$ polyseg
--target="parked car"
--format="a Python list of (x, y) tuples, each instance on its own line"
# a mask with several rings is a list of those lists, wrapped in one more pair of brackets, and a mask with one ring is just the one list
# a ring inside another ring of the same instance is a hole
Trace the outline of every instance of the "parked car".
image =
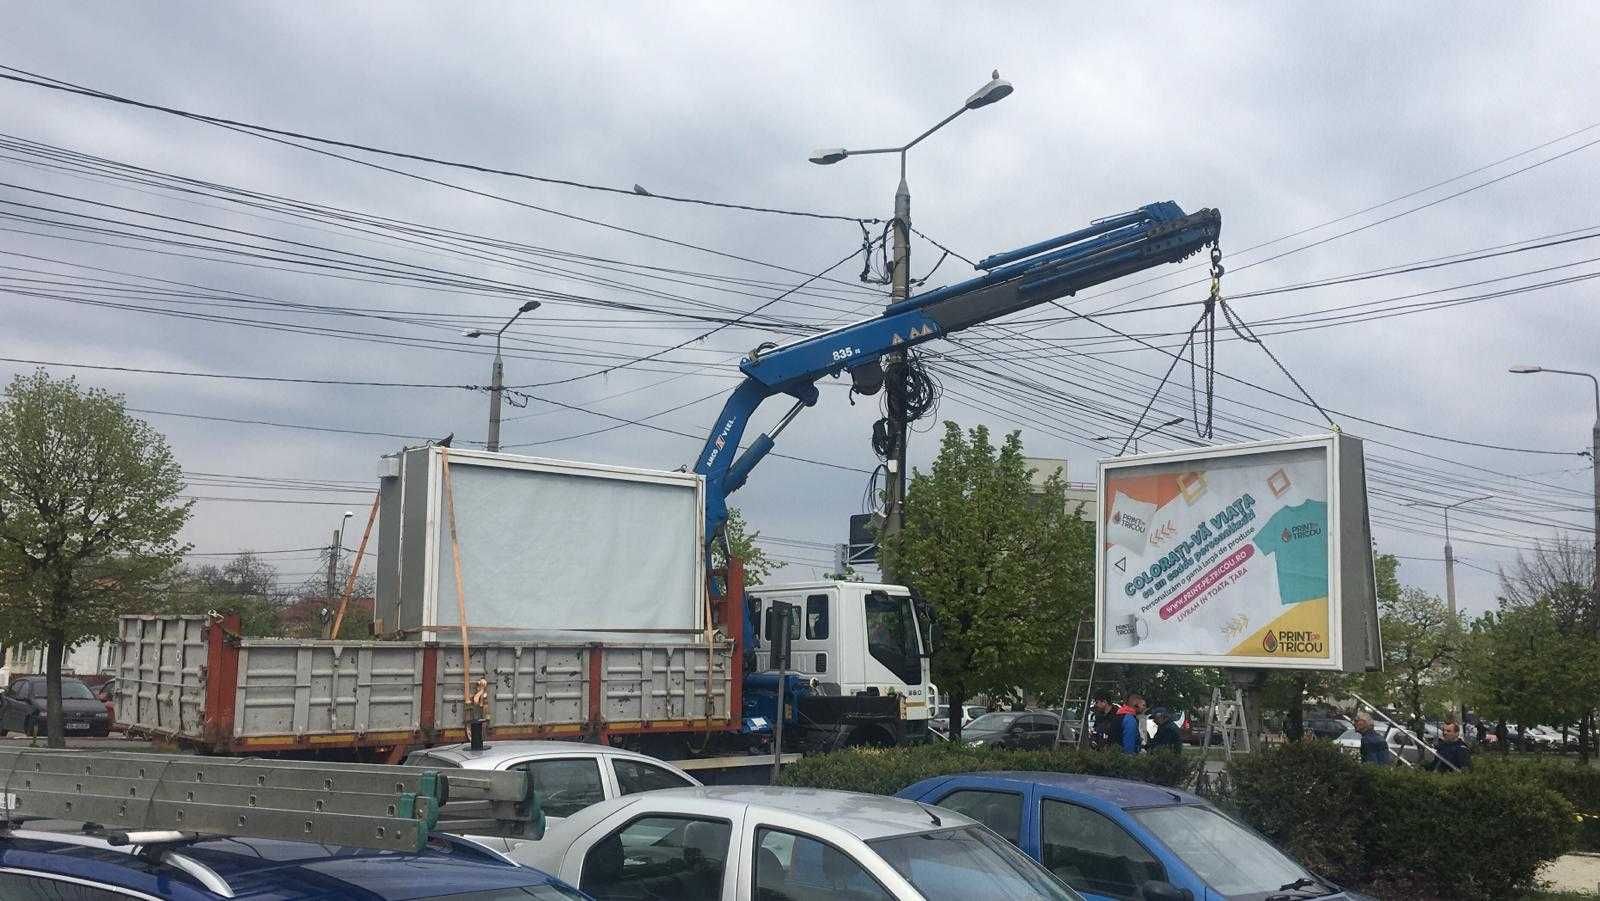
[(1337, 739), (1345, 733), (1353, 729), (1354, 725), (1352, 721), (1345, 717), (1323, 717), (1313, 716), (1304, 719), (1303, 726), (1305, 731), (1318, 739), (1333, 740)]
[(116, 719), (114, 699), (117, 681), (113, 678), (105, 681), (92, 689), (96, 699), (102, 702), (112, 725), (114, 726)]
[[(577, 742), (531, 741), (496, 741), (476, 751), (467, 744), (446, 745), (410, 753), (404, 765), (487, 770), (527, 770), (532, 778), (548, 823), (556, 822), (600, 801), (645, 791), (701, 785), (697, 779), (672, 764), (640, 753), (604, 745)], [(473, 835), (473, 839), (503, 852), (517, 846), (523, 840)], [(439, 828), (448, 830), (451, 811), (447, 810)]]
[(84, 901), (210, 901), (227, 898), (269, 898), (278, 901), (343, 898), (370, 901), (419, 901), (448, 898), (452, 901), (569, 901), (586, 897), (575, 889), (534, 868), (519, 866), (502, 856), (460, 838), (435, 835), (421, 853), (367, 850), (306, 842), (234, 837), (198, 841), (163, 850), (135, 845), (112, 847), (105, 838), (87, 834), (18, 829), (0, 832), (0, 899), (80, 899)]
[(1038, 863), (965, 815), (894, 798), (837, 791), (792, 788), (723, 786), (649, 792), (596, 804), (548, 830), (543, 840), (522, 845), (510, 857), (571, 880), (597, 900), (654, 898), (708, 901), (823, 901), (949, 901), (1031, 899), (1067, 900), (1079, 897)]
[(962, 738), (969, 747), (1045, 748), (1053, 747), (1061, 719), (1056, 714), (1039, 711), (989, 713), (979, 717), (963, 728)]
[(936, 805), (984, 823), (1089, 899), (1144, 899), (1148, 901), (1265, 897), (1343, 899), (1363, 898), (1313, 874), (1255, 832), (1233, 820), (1197, 796), (1169, 788), (1125, 780), (1075, 774), (1000, 772), (939, 776), (902, 789), (898, 797)]
[[(0, 737), (13, 730), (31, 736), (42, 735), (46, 729), (47, 683), (45, 676), (26, 676), (13, 681), (0, 695)], [(75, 678), (63, 677), (61, 681), (61, 700), (64, 732), (69, 735), (107, 736), (113, 719), (106, 707), (83, 682)]]

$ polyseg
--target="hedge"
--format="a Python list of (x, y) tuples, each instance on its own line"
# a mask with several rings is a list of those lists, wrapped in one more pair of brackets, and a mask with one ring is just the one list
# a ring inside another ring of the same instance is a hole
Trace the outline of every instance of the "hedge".
[(1592, 766), (1581, 766), (1571, 760), (1530, 758), (1526, 756), (1509, 757), (1493, 754), (1484, 754), (1474, 757), (1474, 769), (1482, 771), (1506, 770), (1538, 781), (1545, 787), (1564, 797), (1573, 806), (1579, 819), (1575, 850), (1600, 853), (1600, 770)]
[(1229, 768), (1232, 784), (1228, 802), (1244, 820), (1310, 868), (1345, 884), (1362, 886), (1385, 897), (1502, 898), (1517, 888), (1531, 885), (1540, 866), (1573, 847), (1577, 820), (1572, 804), (1546, 786), (1539, 773), (1489, 765), (1467, 773), (1438, 775), (1406, 769), (1364, 766), (1328, 742), (1291, 743), (1234, 761)]
[(844, 790), (889, 795), (923, 779), (962, 772), (1008, 770), (1060, 772), (1110, 776), (1178, 787), (1192, 783), (1196, 763), (1178, 754), (1146, 754), (1131, 756), (1114, 751), (1024, 750), (970, 748), (942, 743), (894, 748), (854, 748), (821, 755), (811, 755), (783, 768), (779, 782), (784, 785)]

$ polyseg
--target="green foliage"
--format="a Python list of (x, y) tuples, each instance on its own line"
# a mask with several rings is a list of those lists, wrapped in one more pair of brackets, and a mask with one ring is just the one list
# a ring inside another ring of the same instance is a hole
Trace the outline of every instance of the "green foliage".
[(1231, 803), (1245, 821), (1311, 868), (1346, 884), (1370, 887), (1386, 897), (1505, 898), (1515, 887), (1531, 885), (1540, 866), (1572, 847), (1576, 820), (1572, 805), (1533, 775), (1492, 767), (1461, 774), (1436, 775), (1407, 769), (1364, 766), (1327, 742), (1297, 742), (1235, 760), (1229, 770), (1232, 781)]
[(1536, 759), (1485, 754), (1477, 757), (1474, 763), (1474, 769), (1493, 771), (1505, 770), (1527, 779), (1536, 781), (1565, 798), (1574, 808), (1578, 821), (1576, 850), (1594, 853), (1600, 851), (1600, 769), (1562, 759)]
[(971, 748), (943, 742), (935, 744), (892, 748), (854, 748), (821, 755), (811, 755), (784, 768), (779, 779), (782, 785), (843, 790), (888, 795), (926, 778), (964, 772), (1007, 770), (1076, 773), (1110, 776), (1176, 787), (1190, 783), (1194, 775), (1194, 762), (1176, 754), (1149, 754), (1133, 756), (1114, 751), (1026, 750)]
[(965, 432), (948, 421), (941, 449), (929, 472), (914, 472), (908, 488), (904, 528), (880, 541), (884, 566), (931, 603), (939, 631), (932, 663), (933, 678), (954, 706), (978, 694), (1004, 698), (1017, 690), (1058, 694), (1077, 621), (1090, 607), (1093, 582), (1093, 526), (1067, 513), (1064, 487), (1057, 476), (1049, 479), (1041, 496), (1031, 485), (1018, 432), (1010, 433), (997, 449), (984, 426)]
[(1473, 623), (1465, 645), (1463, 679), (1469, 703), (1482, 714), (1494, 719), (1509, 719), (1526, 724), (1541, 723), (1569, 724), (1576, 722), (1591, 705), (1596, 685), (1600, 683), (1600, 642), (1586, 634), (1564, 634), (1561, 616), (1555, 606), (1543, 600), (1484, 614)]
[(1380, 599), (1380, 627), (1383, 645), (1384, 667), (1383, 671), (1365, 674), (1356, 681), (1361, 693), (1372, 702), (1391, 704), (1405, 711), (1415, 722), (1427, 715), (1441, 713), (1449, 703), (1464, 635), (1459, 619), (1453, 621), (1443, 599), (1417, 588), (1405, 587), (1391, 600)]
[(51, 745), (60, 746), (59, 669), (64, 649), (86, 640), (113, 636), (119, 616), (146, 599), (178, 561), (184, 549), (176, 537), (190, 514), (190, 503), (178, 501), (183, 475), (164, 438), (146, 423), (127, 416), (122, 398), (99, 389), (81, 389), (74, 379), (56, 380), (41, 370), (30, 376), (13, 378), (0, 405), (0, 641), (46, 647), (50, 681), (49, 730)]
[[(773, 572), (788, 565), (769, 556), (759, 545), (760, 532), (751, 530), (738, 509), (729, 507), (725, 528), (728, 545), (735, 557), (743, 562), (745, 573), (745, 582), (747, 586), (762, 584)], [(713, 565), (720, 566), (725, 565), (726, 558), (723, 553), (721, 543), (717, 541), (713, 547)]]

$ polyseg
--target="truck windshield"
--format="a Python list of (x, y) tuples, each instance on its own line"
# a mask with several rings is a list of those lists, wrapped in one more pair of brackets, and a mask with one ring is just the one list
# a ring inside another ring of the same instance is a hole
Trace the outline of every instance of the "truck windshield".
[(865, 601), (865, 617), (869, 654), (906, 685), (916, 685), (921, 683), (921, 656), (911, 599), (906, 596), (893, 596), (881, 591), (874, 591), (867, 594)]
[(1080, 897), (1042, 866), (996, 835), (977, 825), (871, 840), (867, 844), (930, 901), (965, 901), (976, 898), (993, 899), (1048, 899), (1052, 901), (1073, 901)]

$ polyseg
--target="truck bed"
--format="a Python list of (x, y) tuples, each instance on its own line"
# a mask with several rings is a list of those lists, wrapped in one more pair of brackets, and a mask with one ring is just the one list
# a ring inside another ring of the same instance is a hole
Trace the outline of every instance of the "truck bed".
[[(401, 641), (344, 641), (241, 638), (234, 617), (124, 616), (120, 623), (114, 700), (118, 724), (132, 735), (164, 740), (208, 753), (240, 753), (402, 750), (466, 738), (462, 645), (443, 642)], [(488, 679), (487, 736), (491, 738), (603, 738), (612, 734), (711, 732), (738, 729), (738, 668), (730, 641), (684, 640), (676, 643), (542, 642), (473, 642), (468, 649), (469, 682)]]

